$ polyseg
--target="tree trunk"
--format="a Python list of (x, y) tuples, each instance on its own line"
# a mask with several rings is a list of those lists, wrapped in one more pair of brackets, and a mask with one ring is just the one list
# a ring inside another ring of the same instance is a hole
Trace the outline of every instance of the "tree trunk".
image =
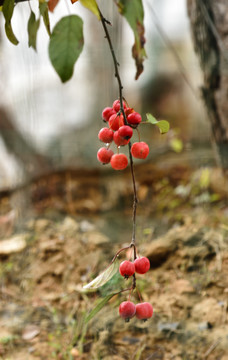
[(204, 83), (201, 89), (204, 102), (207, 109), (209, 118), (211, 125), (214, 140), (217, 148), (221, 164), (224, 169), (228, 170), (228, 0), (187, 0), (188, 11), (195, 50), (199, 58), (200, 63), (204, 76)]

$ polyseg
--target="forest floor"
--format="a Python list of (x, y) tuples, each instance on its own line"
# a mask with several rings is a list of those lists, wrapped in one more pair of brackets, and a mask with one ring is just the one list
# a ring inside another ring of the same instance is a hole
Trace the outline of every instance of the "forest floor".
[[(87, 322), (87, 316), (107, 295), (130, 286), (131, 280), (124, 280), (117, 272), (109, 282), (93, 292), (87, 292), (82, 288), (107, 267), (117, 251), (130, 243), (132, 227), (132, 188), (129, 172), (120, 173), (92, 171), (65, 171), (45, 176), (12, 192), (1, 192), (0, 237), (0, 359), (9, 360), (62, 359), (125, 360), (228, 360), (228, 195), (227, 184), (219, 168), (191, 169), (187, 166), (154, 167), (148, 164), (136, 169), (138, 196), (136, 239), (139, 254), (147, 256), (152, 264), (148, 274), (137, 276), (137, 286), (144, 300), (152, 303), (155, 315), (145, 323), (134, 318), (126, 324), (118, 315), (118, 305), (129, 297), (126, 292), (115, 295), (104, 307)], [(137, 293), (133, 293), (130, 298), (135, 303), (139, 301)], [(118, 262), (130, 255), (128, 251), (119, 257)]]

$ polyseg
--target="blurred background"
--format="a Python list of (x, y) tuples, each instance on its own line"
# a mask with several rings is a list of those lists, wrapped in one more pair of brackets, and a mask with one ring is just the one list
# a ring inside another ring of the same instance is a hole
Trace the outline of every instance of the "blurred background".
[[(42, 23), (38, 33), (37, 52), (28, 47), (26, 26), (30, 12), (29, 4), (25, 3), (16, 6), (13, 18), (13, 28), (20, 42), (16, 47), (7, 40), (4, 31), (4, 21), (1, 17), (0, 65), (1, 70), (0, 83), (1, 92), (0, 105), (2, 111), (0, 146), (1, 157), (0, 188), (12, 187), (24, 181), (25, 177), (53, 169), (72, 167), (77, 168), (101, 168), (94, 155), (100, 145), (96, 135), (103, 125), (101, 116), (102, 108), (111, 105), (118, 96), (117, 82), (113, 74), (113, 66), (111, 56), (100, 24), (95, 17), (78, 3), (71, 5), (61, 1), (50, 18), (52, 28), (63, 14), (74, 13), (80, 14), (84, 21), (85, 47), (76, 65), (73, 78), (66, 84), (61, 83), (48, 58), (48, 36)], [(141, 126), (142, 137), (150, 143), (151, 157), (164, 153), (168, 150), (176, 152), (187, 151), (204, 163), (211, 157), (211, 153), (205, 156), (204, 148), (210, 146), (210, 135), (209, 124), (200, 97), (199, 87), (202, 81), (198, 63), (192, 45), (185, 1), (154, 0), (144, 2), (145, 10), (146, 46), (147, 58), (144, 63), (144, 71), (138, 81), (134, 81), (135, 71), (134, 61), (131, 56), (131, 48), (133, 44), (133, 35), (126, 21), (118, 15), (115, 4), (101, 2), (103, 12), (113, 25), (110, 31), (119, 63), (124, 89), (123, 93), (129, 104), (145, 118), (146, 112), (150, 112), (159, 119), (169, 120), (171, 129), (168, 135), (161, 136), (153, 126)], [(32, 9), (36, 12), (36, 4), (31, 3)], [(202, 151), (198, 154), (199, 146)]]

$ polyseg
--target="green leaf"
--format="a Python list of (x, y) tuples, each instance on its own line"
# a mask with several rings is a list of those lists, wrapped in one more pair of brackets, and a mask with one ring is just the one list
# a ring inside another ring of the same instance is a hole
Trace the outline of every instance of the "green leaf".
[(144, 32), (145, 31), (144, 26), (144, 11), (143, 7), (142, 0), (117, 0), (117, 4), (119, 8), (119, 11), (126, 19), (133, 31), (135, 39), (135, 42), (132, 48), (132, 55), (135, 60), (136, 66), (136, 72), (135, 79), (137, 80), (140, 75), (143, 71), (143, 62), (146, 56), (146, 52), (144, 48), (145, 41)]
[(99, 21), (100, 19), (100, 14), (98, 8), (98, 6), (96, 0), (80, 0), (80, 3), (85, 7), (90, 10), (93, 14), (95, 14)]
[(88, 284), (82, 287), (85, 289), (96, 289), (102, 286), (106, 283), (116, 274), (118, 267), (118, 263), (119, 262), (115, 261), (107, 268), (93, 280)]
[(158, 126), (159, 130), (160, 130), (161, 134), (167, 133), (169, 130), (170, 126), (168, 121), (164, 120), (156, 120), (156, 118), (152, 116), (153, 115), (148, 113), (146, 114), (147, 118), (147, 122), (148, 122), (157, 126)]
[(17, 45), (19, 42), (16, 37), (14, 33), (12, 28), (11, 21), (13, 15), (14, 7), (14, 0), (5, 0), (3, 4), (2, 9), (5, 20), (5, 31), (8, 38), (14, 45)]
[(83, 48), (84, 43), (83, 34), (83, 22), (81, 18), (76, 15), (71, 15), (64, 17), (58, 22), (54, 28), (50, 38), (49, 49), (49, 56), (53, 66), (63, 82), (65, 82), (71, 78), (74, 70), (74, 65), (78, 58)]
[(5, 25), (5, 31), (7, 36), (11, 43), (14, 43), (12, 44), (17, 45), (19, 42), (14, 33), (11, 25), (11, 22), (6, 22)]
[(6, 22), (10, 22), (13, 14), (14, 8), (14, 0), (5, 0), (3, 4), (3, 14)]
[(49, 36), (51, 36), (50, 23), (49, 19), (48, 4), (46, 1), (39, 1), (39, 9), (40, 13), (43, 18), (44, 23)]
[(97, 305), (88, 315), (85, 319), (85, 323), (87, 323), (101, 310), (112, 297), (116, 295), (116, 293), (113, 293), (108, 295), (100, 301)]
[(34, 48), (32, 49), (36, 50), (36, 46), (37, 32), (39, 28), (40, 23), (40, 19), (36, 20), (35, 14), (32, 10), (28, 21), (28, 28), (27, 26), (28, 32), (28, 38), (29, 36), (28, 42), (28, 46)]

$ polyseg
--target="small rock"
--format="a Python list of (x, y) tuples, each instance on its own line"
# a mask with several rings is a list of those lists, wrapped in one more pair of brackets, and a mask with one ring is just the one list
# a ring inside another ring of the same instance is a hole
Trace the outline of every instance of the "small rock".
[(0, 255), (9, 255), (13, 253), (17, 253), (23, 251), (26, 246), (26, 242), (27, 234), (21, 234), (13, 237), (12, 238), (0, 241)]
[(157, 327), (160, 332), (166, 332), (173, 331), (177, 330), (180, 324), (179, 322), (175, 322), (173, 323), (158, 323)]
[(85, 232), (92, 231), (96, 228), (95, 227), (93, 224), (86, 220), (83, 220), (80, 224), (80, 228), (81, 232)]
[(64, 220), (61, 227), (61, 231), (64, 233), (68, 233), (73, 234), (79, 230), (79, 224), (72, 218), (68, 216), (64, 219)]
[(35, 337), (40, 333), (40, 328), (38, 326), (31, 324), (30, 324), (26, 326), (22, 334), (22, 339), (27, 341), (31, 340)]
[(207, 298), (202, 301), (194, 306), (192, 310), (192, 317), (198, 321), (207, 322), (211, 324), (213, 327), (217, 322), (217, 324), (221, 323), (223, 314), (223, 310), (216, 299), (212, 298)]
[(200, 331), (207, 330), (212, 328), (212, 325), (208, 322), (206, 321), (198, 324), (198, 328)]
[(35, 231), (38, 232), (42, 232), (46, 230), (50, 225), (50, 221), (46, 219), (39, 219), (35, 221)]

